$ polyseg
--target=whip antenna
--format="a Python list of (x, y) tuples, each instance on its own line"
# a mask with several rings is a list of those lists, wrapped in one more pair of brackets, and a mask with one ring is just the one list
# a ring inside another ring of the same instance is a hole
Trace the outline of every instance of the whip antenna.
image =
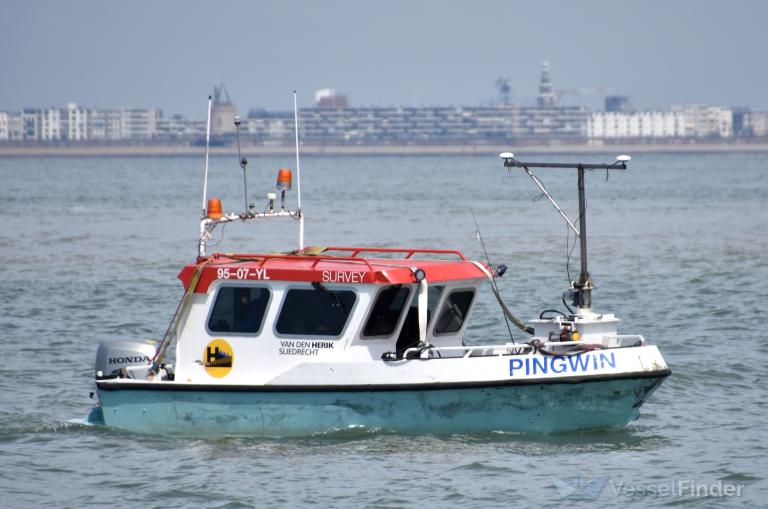
[(513, 344), (514, 340), (508, 318), (501, 300), (500, 295), (494, 274), (494, 269), (490, 261), (480, 230), (480, 228), (473, 209), (470, 206), (470, 211), (472, 215), (476, 229), (476, 235), (482, 246), (490, 271), (491, 280), (494, 292), (502, 308), (502, 315), (504, 316), (505, 322)]
[(246, 169), (247, 163), (247, 159), (241, 155), (240, 136), (240, 129), (241, 121), (239, 116), (235, 116), (234, 123), (236, 127), (236, 135), (238, 154), (239, 161), (240, 165), (243, 170), (244, 190), (244, 195), (245, 207), (244, 212), (248, 214), (249, 208), (248, 203), (247, 182)]
[(212, 96), (208, 95), (208, 102), (207, 124), (206, 133), (206, 146), (205, 150), (204, 173), (203, 198), (202, 201), (202, 216), (204, 219), (207, 215), (207, 183), (208, 177), (209, 155), (211, 124), (211, 118)]
[(304, 245), (304, 217), (301, 206), (301, 174), (300, 165), (299, 142), (298, 108), (297, 105), (297, 95), (296, 90), (293, 91), (294, 99), (295, 133), (296, 156), (297, 176), (297, 205), (299, 217), (299, 249), (303, 251)]

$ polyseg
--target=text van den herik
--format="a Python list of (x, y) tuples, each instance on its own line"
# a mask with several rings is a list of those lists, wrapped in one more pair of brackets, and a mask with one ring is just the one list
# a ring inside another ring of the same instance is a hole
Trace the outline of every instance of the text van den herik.
[(278, 353), (281, 355), (298, 355), (313, 356), (318, 355), (320, 349), (334, 349), (334, 343), (329, 341), (287, 341), (280, 341), (280, 347)]

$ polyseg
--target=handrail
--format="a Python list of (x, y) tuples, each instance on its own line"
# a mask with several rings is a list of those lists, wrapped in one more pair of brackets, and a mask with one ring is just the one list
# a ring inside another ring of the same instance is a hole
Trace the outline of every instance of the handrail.
[(534, 350), (533, 346), (523, 343), (508, 343), (510, 344), (496, 345), (478, 345), (456, 346), (445, 347), (431, 346), (429, 348), (413, 347), (406, 349), (403, 353), (403, 359), (405, 359), (409, 353), (419, 353), (423, 351), (438, 352), (463, 351), (470, 353), (477, 350), (490, 350), (505, 349), (508, 353), (513, 350)]
[(368, 260), (363, 258), (346, 257), (315, 255), (270, 254), (260, 254), (256, 255), (252, 254), (224, 253), (214, 253), (211, 257), (216, 259), (224, 257), (229, 258), (235, 261), (258, 261), (260, 267), (264, 266), (268, 261), (276, 259), (309, 261), (313, 262), (310, 268), (314, 269), (319, 262), (351, 262), (359, 264), (365, 264), (371, 273), (375, 273), (377, 271)]
[[(536, 350), (533, 346), (527, 343), (505, 343), (507, 344), (484, 345), (446, 346), (430, 346), (429, 348), (417, 347), (413, 347), (409, 348), (403, 352), (403, 359), (405, 359), (409, 353), (464, 351), (468, 354), (478, 350), (506, 350), (507, 354), (513, 355), (513, 352), (520, 355), (520, 351), (531, 350)], [(563, 342), (552, 342), (548, 341), (541, 343), (540, 347), (559, 347), (567, 350), (577, 348), (591, 343), (583, 341)], [(629, 334), (624, 335), (605, 335), (604, 338), (633, 339), (637, 339), (641, 341), (640, 346), (645, 346), (645, 341), (643, 335)], [(614, 347), (604, 346), (608, 350), (621, 347)], [(496, 352), (494, 355), (504, 355)]]
[(268, 254), (222, 253), (214, 253), (209, 257), (216, 259), (225, 257), (237, 261), (259, 261), (261, 267), (268, 261), (274, 259), (311, 261), (313, 270), (321, 262), (349, 262), (365, 264), (370, 272), (377, 272), (368, 258), (357, 257), (362, 253), (401, 253), (406, 255), (401, 259), (410, 259), (417, 254), (444, 254), (455, 255), (462, 261), (468, 261), (464, 254), (457, 250), (401, 248), (378, 248), (356, 247), (341, 247), (333, 246), (325, 248), (323, 252), (334, 251), (351, 252), (351, 256), (323, 255), (306, 255), (286, 253)]
[(389, 248), (367, 247), (354, 247), (330, 246), (325, 248), (324, 252), (333, 251), (343, 251), (352, 252), (351, 258), (355, 258), (359, 253), (402, 253), (406, 255), (402, 259), (410, 259), (417, 254), (448, 254), (457, 256), (462, 261), (468, 261), (463, 253), (457, 250), (433, 249), (403, 248)]

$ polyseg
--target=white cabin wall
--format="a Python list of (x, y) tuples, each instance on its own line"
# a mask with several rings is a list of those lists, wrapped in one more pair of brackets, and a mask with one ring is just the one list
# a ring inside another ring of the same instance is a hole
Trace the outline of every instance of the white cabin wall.
[[(330, 290), (350, 289), (356, 292), (355, 306), (340, 338), (317, 337), (279, 336), (274, 329), (286, 292), (292, 288), (310, 288), (309, 283), (281, 281), (259, 282), (238, 282), (221, 280), (212, 283), (206, 295), (194, 294), (187, 315), (180, 320), (176, 354), (176, 381), (184, 383), (231, 384), (263, 384), (302, 364), (352, 362), (379, 360), (384, 352), (393, 352), (407, 313), (402, 314), (394, 333), (387, 339), (362, 339), (361, 334), (375, 299), (383, 285), (324, 285)], [(257, 336), (231, 333), (212, 333), (207, 330), (207, 321), (216, 297), (217, 289), (222, 286), (268, 286), (271, 292), (270, 300), (261, 330)], [(465, 280), (439, 284), (445, 286), (427, 330), (427, 341), (436, 346), (461, 346), (466, 328), (476, 303), (482, 280)], [(476, 293), (460, 331), (453, 334), (435, 335), (434, 328), (447, 296), (454, 290), (472, 288)], [(231, 346), (234, 358), (231, 370), (224, 377), (216, 378), (207, 373), (203, 363), (206, 347), (215, 339), (223, 339)], [(283, 354), (288, 351), (286, 341), (301, 342), (300, 344), (323, 342), (332, 346), (312, 349), (313, 354)], [(414, 284), (411, 290), (412, 299), (418, 298), (418, 286)]]
[[(256, 384), (265, 383), (284, 372), (305, 363), (353, 360), (354, 356), (348, 350), (348, 346), (361, 328), (363, 321), (367, 316), (377, 285), (324, 285), (330, 290), (354, 290), (357, 296), (351, 315), (341, 336), (337, 338), (320, 337), (278, 336), (274, 329), (286, 291), (292, 288), (310, 288), (309, 283), (299, 282), (277, 281), (268, 283), (239, 283), (231, 281), (213, 282), (205, 296), (196, 295), (187, 315), (181, 324), (176, 350), (176, 381), (186, 383)], [(216, 297), (216, 291), (221, 285), (232, 286), (268, 286), (272, 292), (261, 331), (257, 336), (227, 333), (212, 333), (207, 330), (207, 321)], [(223, 378), (214, 378), (207, 373), (203, 365), (203, 356), (207, 346), (213, 339), (223, 339), (232, 347), (234, 358), (231, 371)], [(281, 349), (285, 341), (332, 342), (333, 348), (318, 348), (316, 355), (281, 355)]]

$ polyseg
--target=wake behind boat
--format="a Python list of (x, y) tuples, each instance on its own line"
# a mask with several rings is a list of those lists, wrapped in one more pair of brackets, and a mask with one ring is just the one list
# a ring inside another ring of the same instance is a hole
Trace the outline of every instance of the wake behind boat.
[[(550, 167), (545, 163), (521, 163), (510, 153), (501, 154), (507, 168), (520, 167), (529, 174), (580, 238), (582, 272), (569, 291), (577, 310), (544, 313), (529, 326), (516, 319), (502, 301), (496, 283), (505, 267), (470, 260), (458, 250), (436, 249), (344, 247), (304, 248), (297, 133), (298, 206), (286, 210), (286, 192), (292, 189), (292, 171), (282, 168), (278, 173), (279, 209), (272, 192), (262, 213), (248, 202), (244, 158), (240, 156), (246, 195), (244, 212), (223, 214), (220, 200), (207, 200), (207, 165), (198, 256), (178, 274), (186, 290), (162, 341), (104, 341), (99, 345), (95, 370), (98, 402), (91, 419), (113, 427), (142, 432), (268, 436), (302, 435), (354, 427), (378, 428), (406, 432), (464, 433), (498, 431), (551, 432), (624, 425), (638, 416), (639, 408), (670, 372), (657, 347), (648, 344), (642, 336), (618, 334), (618, 317), (592, 311), (592, 284), (586, 269), (586, 217), (582, 208), (578, 230), (531, 172), (530, 167)], [(206, 243), (215, 229), (228, 223), (284, 217), (299, 221), (299, 249), (277, 254), (206, 254)], [(464, 336), (479, 292), (490, 287), (507, 317), (532, 336), (528, 341), (486, 345), (465, 345)], [(554, 165), (578, 170), (580, 205), (584, 207), (584, 172), (591, 169), (625, 169), (627, 157), (609, 165)]]

